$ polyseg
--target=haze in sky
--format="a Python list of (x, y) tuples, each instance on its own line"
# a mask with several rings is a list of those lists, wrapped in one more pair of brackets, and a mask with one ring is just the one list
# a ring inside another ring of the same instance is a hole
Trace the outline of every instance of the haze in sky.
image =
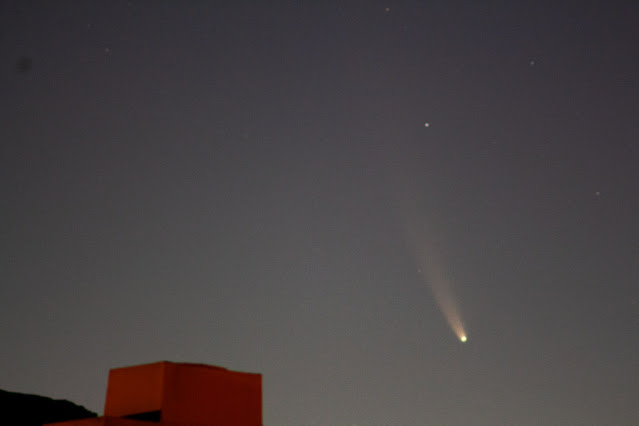
[(163, 360), (209, 364), (263, 375), (264, 425), (639, 424), (639, 287), (639, 128), (639, 72), (637, 51), (639, 6), (631, 1), (338, 1), (122, 2), (0, 1), (0, 180), (1, 184), (0, 389), (68, 399), (102, 413), (108, 369)]

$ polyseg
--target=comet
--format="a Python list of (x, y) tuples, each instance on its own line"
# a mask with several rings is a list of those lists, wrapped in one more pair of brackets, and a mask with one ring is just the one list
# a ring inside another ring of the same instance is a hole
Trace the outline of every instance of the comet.
[(446, 269), (443, 261), (440, 257), (441, 249), (436, 243), (436, 239), (427, 231), (425, 220), (414, 205), (410, 208), (404, 204), (403, 213), (403, 223), (407, 242), (413, 252), (419, 273), (429, 286), (435, 300), (452, 331), (462, 343), (467, 342), (467, 334), (458, 302), (455, 297), (451, 277)]
[(417, 260), (424, 272), (423, 276), (429, 285), (435, 300), (443, 314), (451, 329), (461, 342), (467, 342), (467, 336), (458, 303), (453, 293), (451, 281), (445, 270), (442, 262), (437, 255), (426, 242), (422, 242), (420, 247), (416, 247)]

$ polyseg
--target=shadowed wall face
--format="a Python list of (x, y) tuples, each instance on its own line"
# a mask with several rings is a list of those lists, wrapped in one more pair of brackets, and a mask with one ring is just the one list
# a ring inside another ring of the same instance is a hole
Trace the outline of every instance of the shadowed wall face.
[(47, 426), (149, 426), (153, 424), (147, 421), (113, 417), (97, 417), (93, 418), (78, 420), (47, 424)]

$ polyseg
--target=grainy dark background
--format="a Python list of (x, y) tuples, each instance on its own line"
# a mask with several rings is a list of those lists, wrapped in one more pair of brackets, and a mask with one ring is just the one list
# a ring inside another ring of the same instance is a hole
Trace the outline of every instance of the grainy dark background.
[[(0, 386), (4, 389), (68, 399), (101, 413), (109, 368), (163, 360), (199, 362), (264, 374), (264, 421), (266, 425), (583, 424), (639, 424), (639, 144), (639, 76), (638, 72), (639, 6), (632, 1), (385, 1), (92, 1), (4, 1), (0, 2), (0, 173), (1, 185)], [(469, 338), (463, 345), (449, 328), (415, 262), (410, 223), (403, 223), (400, 205), (410, 205), (427, 232), (460, 306)]]

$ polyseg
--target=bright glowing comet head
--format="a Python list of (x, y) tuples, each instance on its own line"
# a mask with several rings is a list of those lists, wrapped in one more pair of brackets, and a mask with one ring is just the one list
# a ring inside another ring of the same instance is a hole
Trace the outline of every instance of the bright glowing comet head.
[[(446, 272), (443, 262), (437, 254), (441, 251), (427, 231), (417, 205), (407, 204), (404, 209), (405, 235), (414, 252), (420, 277), (428, 283), (432, 291), (435, 300), (453, 332), (461, 342), (467, 342), (467, 337), (459, 305), (453, 293), (453, 287), (450, 281), (450, 274)], [(429, 126), (428, 121), (425, 126)]]

